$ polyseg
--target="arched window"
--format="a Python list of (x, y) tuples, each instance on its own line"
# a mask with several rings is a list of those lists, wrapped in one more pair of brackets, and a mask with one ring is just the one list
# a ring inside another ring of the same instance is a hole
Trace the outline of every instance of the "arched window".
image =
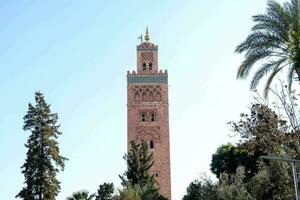
[(150, 149), (154, 149), (154, 141), (151, 140), (149, 144), (150, 145)]
[(152, 63), (150, 61), (149, 66), (149, 70), (152, 70)]
[(146, 120), (146, 114), (145, 113), (141, 113), (140, 117), (140, 121), (143, 122), (147, 121)]
[(143, 63), (143, 71), (146, 71), (147, 67), (146, 69), (146, 63)]
[(152, 122), (156, 121), (156, 114), (155, 113), (151, 113), (150, 118), (151, 123)]

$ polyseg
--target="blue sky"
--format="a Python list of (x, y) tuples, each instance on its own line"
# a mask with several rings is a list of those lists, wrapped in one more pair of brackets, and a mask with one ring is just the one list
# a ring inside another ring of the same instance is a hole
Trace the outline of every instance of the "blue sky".
[(118, 187), (120, 182), (118, 175), (122, 173), (126, 167), (122, 157), (126, 150), (126, 86), (126, 78), (127, 70), (134, 70), (136, 66), (136, 53), (137, 37), (149, 26), (150, 34), (153, 42), (159, 45), (159, 65), (161, 69), (169, 69), (169, 87), (172, 187), (173, 199), (181, 199), (189, 183), (204, 172), (209, 174), (209, 167), (211, 156), (220, 145), (237, 139), (231, 137), (230, 127), (226, 123), (239, 117), (239, 113), (246, 111), (253, 97), (249, 90), (248, 81), (237, 81), (235, 77), (237, 68), (243, 57), (234, 53), (234, 49), (248, 34), (252, 24), (251, 16), (265, 11), (266, 0), (191, 0), (187, 1), (173, 0), (153, 0), (145, 1), (125, 0), (113, 1), (91, 0), (82, 1), (58, 0), (45, 1), (23, 0), (8, 1), (0, 0), (0, 87), (1, 91), (0, 106), (0, 186), (1, 190), (0, 199), (13, 199), (22, 187), (24, 179), (20, 167), (24, 162), (26, 151), (24, 145), (29, 134), (22, 130), (22, 119), (27, 110), (28, 102), (33, 102), (34, 92), (38, 90), (43, 92), (48, 103), (52, 104), (52, 111), (58, 113), (63, 135), (59, 138), (61, 153), (70, 159), (66, 163), (65, 171), (59, 174), (62, 189), (57, 199), (62, 200), (75, 191), (85, 189), (95, 193), (97, 186), (105, 181), (114, 182)]

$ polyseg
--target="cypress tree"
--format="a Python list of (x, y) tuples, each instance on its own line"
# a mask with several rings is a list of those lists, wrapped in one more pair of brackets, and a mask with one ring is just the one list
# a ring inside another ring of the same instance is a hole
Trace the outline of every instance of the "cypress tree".
[(21, 168), (25, 178), (24, 187), (16, 196), (16, 198), (20, 198), (26, 200), (54, 200), (60, 190), (60, 183), (57, 179), (56, 176), (59, 171), (64, 169), (64, 162), (68, 159), (60, 155), (57, 139), (61, 133), (59, 130), (59, 125), (57, 124), (58, 116), (56, 113), (51, 113), (50, 106), (46, 102), (42, 93), (37, 91), (35, 94), (35, 107), (29, 102), (27, 114), (23, 117), (24, 121), (23, 130), (31, 132), (26, 144), (27, 152), (25, 162)]
[(135, 141), (131, 141), (130, 144), (131, 146), (129, 151), (128, 154), (125, 154), (124, 159), (127, 163), (127, 169), (124, 173), (122, 177), (121, 175), (120, 177), (122, 181), (122, 185), (125, 186), (129, 184), (133, 185), (138, 185), (142, 188), (146, 186), (146, 185), (150, 186), (154, 186), (156, 182), (155, 178), (153, 174), (150, 174), (150, 168), (153, 166), (154, 162), (154, 157), (152, 152), (149, 152), (149, 150), (147, 142), (143, 141), (140, 143), (135, 143)]
[(127, 163), (127, 169), (122, 176), (120, 176), (123, 185), (125, 190), (123, 191), (131, 191), (130, 188), (136, 189), (136, 192), (140, 191), (139, 196), (141, 200), (166, 200), (168, 199), (159, 194), (159, 186), (157, 183), (153, 174), (151, 174), (150, 170), (154, 163), (154, 157), (153, 153), (149, 151), (149, 148), (147, 142), (143, 141), (139, 143), (135, 143), (135, 141), (131, 141), (130, 144), (131, 146), (128, 154), (125, 154), (124, 159)]

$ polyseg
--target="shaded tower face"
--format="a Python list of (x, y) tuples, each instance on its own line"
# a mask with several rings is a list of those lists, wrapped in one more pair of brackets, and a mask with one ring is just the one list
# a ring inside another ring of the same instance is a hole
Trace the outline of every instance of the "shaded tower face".
[(130, 147), (130, 141), (140, 142), (142, 140), (147, 141), (150, 149), (154, 154), (154, 164), (151, 171), (155, 176), (160, 188), (160, 193), (169, 199), (171, 198), (170, 158), (169, 137), (169, 121), (168, 98), (168, 75), (166, 69), (164, 72), (158, 69), (158, 46), (150, 42), (149, 39), (148, 31), (146, 31), (145, 42), (141, 42), (137, 47), (137, 71), (129, 72), (128, 70), (127, 79), (127, 90), (128, 130), (128, 150)]

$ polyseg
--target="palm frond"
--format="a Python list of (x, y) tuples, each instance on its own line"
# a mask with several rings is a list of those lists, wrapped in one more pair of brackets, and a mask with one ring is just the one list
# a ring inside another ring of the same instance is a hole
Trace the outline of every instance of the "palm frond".
[(262, 78), (272, 70), (276, 70), (286, 59), (284, 58), (276, 61), (270, 61), (270, 62), (263, 65), (254, 75), (251, 81), (250, 88), (252, 90), (256, 89), (257, 86)]
[[(277, 1), (271, 0), (269, 2), (268, 0), (266, 14), (264, 15), (255, 15), (253, 19), (254, 19), (254, 22), (270, 22), (270, 20), (273, 22), (277, 21), (276, 25), (284, 25), (288, 24), (287, 21), (289, 17), (289, 13), (285, 6), (283, 6), (279, 3)], [(255, 20), (256, 18), (257, 20), (257, 21)], [(257, 18), (255, 17), (258, 16)]]
[(284, 40), (278, 36), (269, 32), (257, 31), (253, 31), (246, 39), (246, 40), (236, 47), (235, 52), (240, 53), (244, 52), (245, 51), (257, 49), (272, 49), (277, 48), (282, 50), (283, 52), (286, 48), (286, 45)]
[(283, 4), (280, 3), (276, 0), (268, 0), (267, 5), (266, 13), (253, 16), (254, 25), (252, 28), (250, 33), (246, 39), (236, 47), (235, 52), (238, 53), (246, 53), (243, 61), (239, 67), (237, 73), (237, 78), (241, 79), (246, 78), (253, 67), (259, 61), (265, 61), (263, 65), (256, 71), (251, 82), (250, 88), (252, 90), (256, 88), (263, 77), (270, 73), (271, 73), (268, 78), (264, 90), (264, 96), (267, 97), (269, 87), (273, 79), (280, 70), (284, 67), (289, 67), (287, 76), (289, 87), (289, 89), (294, 79), (295, 71), (300, 74), (300, 70), (297, 68), (300, 64), (299, 57), (300, 59), (300, 0), (290, 0)]
[(285, 10), (288, 12), (290, 16), (298, 15), (296, 14), (299, 13), (299, 1), (297, 0), (291, 0), (290, 2), (286, 2), (284, 5)]
[[(284, 42), (288, 40), (288, 31), (289, 25), (286, 21), (286, 20), (281, 19), (279, 20), (271, 16), (267, 15), (257, 15), (253, 16), (253, 21), (257, 23), (250, 29), (254, 32), (259, 31), (269, 33), (271, 33), (279, 38), (280, 38), (281, 42)], [(284, 18), (284, 17), (285, 16), (281, 17)]]
[(257, 62), (257, 61), (269, 56), (272, 52), (271, 51), (260, 49), (262, 50), (253, 51), (249, 51), (247, 52), (245, 60), (242, 63), (238, 69), (237, 78), (238, 78), (242, 79), (247, 77), (254, 63)]
[(271, 16), (277, 19), (282, 21), (283, 23), (285, 20), (285, 18), (282, 18), (286, 16), (287, 12), (284, 6), (281, 5), (281, 4), (274, 0), (269, 0), (267, 4), (267, 15)]

